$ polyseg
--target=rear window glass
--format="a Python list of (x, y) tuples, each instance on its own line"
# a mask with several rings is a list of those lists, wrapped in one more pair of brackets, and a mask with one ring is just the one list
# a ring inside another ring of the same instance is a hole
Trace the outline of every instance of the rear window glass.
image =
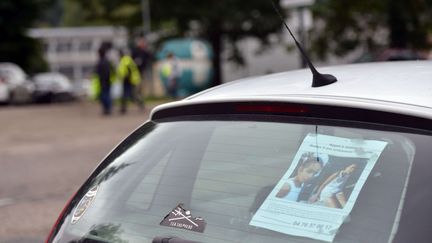
[[(174, 121), (159, 123), (149, 122), (115, 150), (103, 163), (104, 169), (100, 170), (85, 187), (85, 191), (75, 201), (71, 212), (66, 217), (53, 242), (150, 242), (156, 237), (177, 237), (193, 241), (205, 242), (389, 242), (394, 238), (398, 230), (412, 164), (416, 157), (416, 141), (431, 141), (430, 136), (323, 125), (309, 125), (281, 122), (251, 121)], [(269, 205), (278, 210), (269, 213)], [(312, 157), (315, 161), (307, 163)]]

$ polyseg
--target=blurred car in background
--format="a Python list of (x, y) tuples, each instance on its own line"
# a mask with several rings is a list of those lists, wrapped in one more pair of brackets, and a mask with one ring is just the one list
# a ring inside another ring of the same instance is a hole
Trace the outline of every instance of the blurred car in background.
[[(0, 76), (1, 82), (0, 86), (4, 86), (1, 84), (6, 84), (7, 90), (5, 92), (5, 87), (1, 88), (3, 93), (3, 97), (6, 103), (17, 104), (21, 104), (28, 103), (32, 101), (32, 95), (34, 91), (34, 84), (29, 80), (27, 75), (18, 65), (11, 63), (4, 62), (6, 63), (0, 63)], [(7, 92), (7, 96), (5, 93)], [(6, 99), (6, 95), (8, 98)]]
[(210, 87), (212, 80), (213, 73), (212, 60), (214, 54), (211, 45), (206, 41), (200, 39), (190, 38), (178, 38), (163, 42), (159, 50), (156, 55), (157, 59), (156, 67), (158, 75), (168, 94), (170, 83), (170, 78), (173, 67), (171, 61), (167, 58), (168, 54), (171, 54), (175, 57), (177, 65), (178, 77), (176, 91), (178, 97), (186, 97)]
[(91, 80), (89, 79), (84, 78), (82, 79), (78, 79), (73, 81), (72, 83), (74, 95), (77, 99), (81, 99), (90, 98), (92, 97), (91, 86)]
[(59, 102), (70, 101), (75, 99), (75, 92), (74, 87), (68, 77), (60, 73), (54, 72), (48, 72), (46, 73), (40, 73), (34, 76), (33, 79), (35, 86), (33, 97), (35, 102)]
[(427, 58), (424, 53), (410, 49), (387, 48), (377, 51), (373, 52), (369, 52), (362, 55), (355, 60), (354, 63), (379, 62), (384, 61), (397, 61), (420, 60), (426, 60)]
[(9, 89), (5, 78), (1, 76), (1, 72), (0, 74), (0, 103), (7, 103), (9, 100), (10, 95), (9, 93)]

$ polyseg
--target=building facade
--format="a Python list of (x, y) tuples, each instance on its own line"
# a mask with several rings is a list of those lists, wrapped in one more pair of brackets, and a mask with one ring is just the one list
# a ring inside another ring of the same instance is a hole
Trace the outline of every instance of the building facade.
[(111, 42), (115, 48), (123, 48), (127, 47), (128, 37), (126, 29), (122, 27), (81, 27), (59, 28), (37, 28), (29, 30), (29, 36), (41, 40), (43, 44), (45, 57), (52, 72), (59, 72), (64, 74), (73, 80), (85, 79), (89, 78), (94, 69), (95, 64), (97, 60), (97, 51), (102, 42)]

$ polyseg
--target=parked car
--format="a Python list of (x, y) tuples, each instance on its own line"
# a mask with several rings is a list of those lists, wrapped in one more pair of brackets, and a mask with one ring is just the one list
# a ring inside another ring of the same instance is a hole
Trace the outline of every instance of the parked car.
[(339, 81), (320, 87), (311, 87), (309, 70), (299, 70), (240, 80), (212, 88), (182, 100), (156, 107), (146, 121), (123, 141), (104, 159), (67, 204), (49, 235), (47, 242), (236, 242), (256, 243), (261, 242), (431, 242), (430, 217), (432, 213), (432, 191), (429, 187), (432, 168), (430, 151), (432, 143), (432, 61), (357, 64), (324, 68), (319, 70), (336, 76)]
[(8, 95), (3, 96), (8, 98), (6, 102), (16, 104), (21, 104), (31, 102), (32, 98), (32, 94), (34, 90), (34, 86), (32, 82), (28, 79), (27, 75), (20, 67), (15, 64), (6, 62), (4, 63), (0, 63), (0, 75), (2, 82), (6, 84), (8, 91), (7, 90)]
[(89, 79), (84, 78), (82, 79), (77, 79), (73, 81), (73, 88), (74, 96), (78, 99), (83, 99), (90, 98), (92, 97), (91, 88), (91, 80)]
[(359, 57), (353, 62), (355, 63), (376, 62), (391, 61), (397, 61), (420, 60), (426, 60), (427, 56), (423, 52), (410, 49), (387, 48), (385, 49), (379, 50), (374, 52), (370, 52), (366, 53)]
[[(213, 73), (212, 61), (213, 55), (213, 50), (210, 44), (203, 40), (192, 38), (177, 38), (163, 42), (159, 50), (156, 54), (157, 61), (156, 66), (157, 73), (167, 94), (173, 92), (179, 97), (185, 97), (208, 88), (211, 85)], [(176, 91), (170, 91), (172, 88), (171, 79), (174, 71), (176, 72), (177, 80)], [(170, 60), (168, 57), (169, 54), (173, 55), (174, 60)], [(177, 66), (173, 68), (173, 62), (175, 62)]]
[(45, 73), (41, 73), (34, 76), (33, 80), (35, 84), (34, 99), (37, 102), (44, 102), (67, 101), (72, 101), (75, 97), (75, 91), (71, 81), (64, 75), (60, 73), (54, 72), (49, 72)]
[(0, 74), (0, 103), (7, 103), (9, 100), (10, 95), (8, 86), (6, 82), (6, 78), (2, 76), (1, 72)]

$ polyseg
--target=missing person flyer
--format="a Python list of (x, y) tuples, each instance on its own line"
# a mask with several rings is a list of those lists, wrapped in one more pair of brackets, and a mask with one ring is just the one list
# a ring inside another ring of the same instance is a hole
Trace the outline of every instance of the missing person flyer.
[(311, 238), (324, 241), (332, 242), (340, 227), (351, 211), (362, 188), (380, 155), (386, 146), (387, 142), (375, 140), (349, 139), (340, 137), (316, 134), (308, 134), (304, 139), (291, 165), (256, 212), (251, 221), (250, 225), (267, 229), (291, 235)]

